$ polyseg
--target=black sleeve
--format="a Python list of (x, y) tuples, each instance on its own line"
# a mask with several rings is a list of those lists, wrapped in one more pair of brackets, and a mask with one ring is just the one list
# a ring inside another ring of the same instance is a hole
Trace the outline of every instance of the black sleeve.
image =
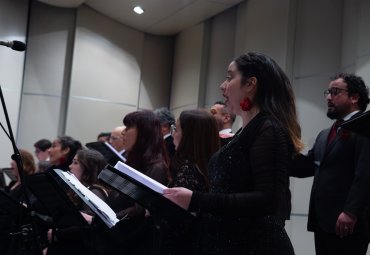
[(314, 160), (313, 159), (312, 154), (312, 150), (307, 154), (309, 155), (298, 154), (294, 156), (289, 165), (289, 176), (294, 177), (303, 178), (310, 177), (314, 176), (315, 168)]
[(227, 194), (208, 193), (193, 192), (189, 210), (192, 211), (204, 211), (216, 214), (231, 215), (239, 214), (244, 216), (253, 213), (263, 213), (270, 204), (274, 203), (274, 199), (275, 193), (280, 191), (276, 190), (281, 180), (284, 186), (289, 185), (285, 180), (278, 179), (281, 177), (288, 179), (287, 166), (290, 157), (289, 150), (289, 146), (286, 137), (280, 133), (277, 135), (272, 126), (270, 126), (261, 130), (260, 134), (256, 137), (251, 149), (249, 157), (251, 160), (251, 170), (254, 187), (252, 191), (248, 192)]
[(354, 154), (355, 155), (355, 169), (354, 176), (351, 187), (347, 196), (343, 211), (351, 213), (357, 216), (359, 216), (361, 212), (363, 212), (366, 207), (369, 207), (370, 193), (370, 168), (369, 170), (370, 162), (370, 139), (361, 136), (357, 136)]

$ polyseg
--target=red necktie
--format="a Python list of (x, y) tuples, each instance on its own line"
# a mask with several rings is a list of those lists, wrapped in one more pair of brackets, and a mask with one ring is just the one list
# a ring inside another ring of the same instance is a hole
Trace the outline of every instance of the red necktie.
[(337, 130), (339, 126), (339, 125), (343, 123), (343, 120), (340, 119), (340, 120), (335, 121), (330, 131), (328, 138), (327, 144), (329, 144), (333, 141), (337, 134)]

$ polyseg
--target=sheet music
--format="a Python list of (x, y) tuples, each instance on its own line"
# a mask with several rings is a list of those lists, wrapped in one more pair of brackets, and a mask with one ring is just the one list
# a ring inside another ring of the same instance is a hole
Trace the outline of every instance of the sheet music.
[(116, 169), (122, 172), (138, 181), (158, 193), (163, 194), (163, 190), (167, 188), (167, 187), (158, 182), (142, 173), (122, 162), (118, 162), (115, 166)]
[(116, 214), (103, 200), (96, 195), (90, 190), (81, 183), (72, 173), (63, 171), (59, 169), (53, 169), (76, 193), (78, 195), (83, 199), (86, 203), (105, 223), (109, 228), (113, 227), (119, 220), (117, 219)]
[(126, 158), (125, 158), (111, 145), (107, 142), (103, 143), (112, 151), (124, 162), (126, 162)]

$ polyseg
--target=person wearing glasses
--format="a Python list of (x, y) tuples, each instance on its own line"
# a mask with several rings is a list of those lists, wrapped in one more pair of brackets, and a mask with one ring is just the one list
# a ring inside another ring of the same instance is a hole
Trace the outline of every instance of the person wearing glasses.
[(307, 155), (298, 155), (292, 163), (291, 167), (291, 175), (297, 177), (305, 177), (314, 176), (311, 194), (308, 221), (308, 230), (314, 232), (316, 255), (323, 255), (340, 254), (365, 255), (367, 251), (370, 231), (368, 223), (370, 219), (368, 214), (370, 197), (370, 139), (339, 127), (339, 123), (350, 119), (365, 111), (369, 101), (369, 91), (361, 77), (352, 74), (340, 73), (331, 78), (328, 89), (323, 92), (327, 102), (327, 117), (335, 121), (331, 127), (321, 131), (317, 137), (314, 145)]
[(209, 183), (209, 192), (192, 191), (183, 187), (164, 189), (164, 196), (191, 212), (197, 213), (199, 217), (199, 244), (194, 245), (194, 251), (190, 254), (209, 254), (228, 255), (232, 254), (281, 255), (294, 255), (294, 249), (284, 228), (285, 220), (289, 218), (291, 206), (290, 199), (288, 168), (290, 160), (294, 154), (299, 152), (303, 145), (300, 139), (300, 128), (297, 119), (293, 89), (287, 76), (272, 58), (260, 53), (251, 52), (240, 56), (233, 60), (228, 67), (226, 79), (220, 86), (221, 91), (225, 99), (226, 106), (231, 112), (240, 116), (243, 122), (242, 127), (228, 144), (221, 147), (211, 158), (208, 165)]

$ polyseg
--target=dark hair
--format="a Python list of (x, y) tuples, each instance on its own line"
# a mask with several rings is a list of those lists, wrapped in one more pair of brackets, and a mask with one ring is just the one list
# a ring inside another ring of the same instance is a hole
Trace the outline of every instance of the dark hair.
[(247, 79), (254, 76), (257, 80), (257, 91), (253, 103), (258, 105), (261, 112), (266, 113), (274, 117), (287, 132), (294, 146), (295, 152), (299, 152), (303, 148), (303, 144), (301, 140), (301, 130), (297, 118), (294, 94), (290, 81), (284, 72), (273, 59), (266, 55), (259, 53), (250, 52), (242, 55), (235, 59), (234, 61), (238, 69), (242, 76), (242, 86), (246, 85)]
[(343, 73), (339, 73), (331, 77), (331, 81), (333, 81), (337, 79), (342, 78), (347, 85), (348, 93), (350, 95), (358, 94), (359, 95), (358, 106), (360, 110), (361, 111), (365, 111), (370, 101), (369, 96), (369, 89), (365, 84), (365, 83), (361, 77), (354, 75), (356, 74)]
[(159, 119), (161, 125), (162, 124), (168, 124), (168, 126), (170, 126), (175, 123), (175, 119), (173, 115), (169, 110), (168, 108), (164, 107), (156, 109), (155, 108), (154, 112)]
[(99, 139), (101, 137), (110, 137), (111, 133), (109, 132), (102, 132), (98, 134), (97, 139)]
[(236, 118), (236, 114), (229, 112), (227, 108), (226, 109), (226, 105), (225, 102), (221, 101), (216, 101), (214, 104), (214, 105), (217, 104), (225, 106), (222, 109), (222, 113), (225, 114), (229, 114), (230, 118), (232, 121), (232, 123), (234, 123)]
[(128, 154), (126, 163), (140, 171), (145, 171), (149, 165), (153, 164), (157, 162), (164, 161), (168, 168), (168, 158), (162, 134), (161, 129), (160, 121), (152, 111), (144, 110), (132, 112), (126, 115), (123, 120), (123, 124), (128, 128), (135, 127), (137, 130), (137, 139), (132, 149)]
[(88, 187), (96, 183), (97, 181), (97, 177), (101, 170), (105, 167), (106, 163), (106, 162), (103, 155), (99, 152), (95, 150), (89, 149), (82, 149), (78, 151), (76, 155), (79, 162), (81, 168), (83, 172), (81, 178), (81, 183)]
[(44, 151), (48, 150), (51, 146), (52, 144), (50, 140), (46, 139), (42, 139), (38, 140), (38, 141), (34, 143), (34, 147), (44, 152)]
[(82, 149), (82, 144), (78, 141), (69, 136), (58, 136), (57, 138), (59, 142), (61, 145), (61, 149), (63, 150), (69, 148), (69, 152), (68, 153), (66, 156), (66, 159), (64, 163), (62, 164), (68, 167), (72, 162), (74, 157), (79, 150)]
[(208, 186), (208, 174), (207, 167), (210, 157), (220, 148), (220, 143), (217, 123), (216, 120), (212, 114), (205, 110), (199, 109), (193, 110), (186, 110), (181, 113), (179, 119), (180, 125), (182, 132), (181, 141), (180, 141), (174, 156), (171, 167), (171, 171), (175, 171), (187, 160), (188, 160), (198, 166), (200, 172), (204, 177), (206, 183)]

